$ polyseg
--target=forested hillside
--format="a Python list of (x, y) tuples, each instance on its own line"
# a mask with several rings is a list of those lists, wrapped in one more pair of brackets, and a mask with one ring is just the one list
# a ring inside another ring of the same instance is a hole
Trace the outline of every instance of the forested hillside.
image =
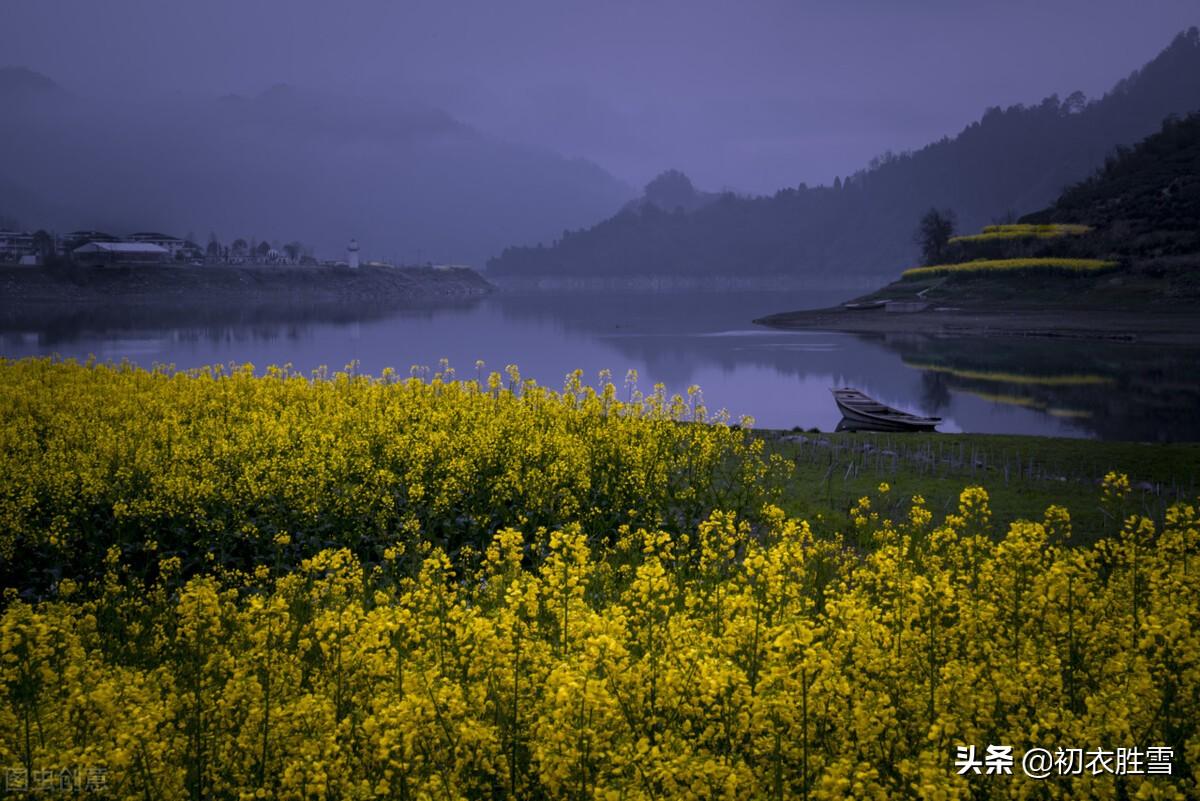
[(1122, 148), (1092, 177), (1068, 189), (1051, 208), (1026, 216), (1025, 221), (1032, 223), (1085, 223), (1098, 228), (1114, 252), (1134, 258), (1173, 257), (1200, 253), (1200, 113), (1168, 120), (1161, 130), (1131, 149)]
[(1022, 218), (1020, 224), (988, 226), (980, 233), (951, 238), (933, 264), (906, 269), (900, 279), (862, 299), (919, 300), (961, 308), (977, 307), (1014, 309), (1020, 307), (1101, 308), (1125, 311), (1173, 306), (1191, 307), (1200, 295), (1200, 113), (1166, 120), (1160, 130), (1131, 148), (1122, 148), (1090, 177), (1068, 188), (1052, 206)]
[(554, 243), (510, 247), (487, 265), (495, 276), (556, 275), (571, 277), (673, 275), (786, 275), (824, 277), (849, 274), (885, 275), (916, 262), (912, 232), (920, 215), (931, 206), (955, 210), (961, 230), (970, 231), (1048, 206), (1064, 188), (1090, 175), (1119, 145), (1128, 145), (1159, 129), (1165, 117), (1200, 110), (1200, 32), (1194, 27), (1179, 35), (1159, 56), (1092, 102), (1077, 92), (1063, 100), (1054, 95), (1033, 106), (994, 107), (952, 139), (948, 137), (910, 154), (884, 154), (863, 170), (830, 186), (784, 188), (771, 197), (739, 197), (729, 194), (691, 210), (684, 207), (665, 209), (657, 202), (635, 203), (590, 229), (566, 232)]

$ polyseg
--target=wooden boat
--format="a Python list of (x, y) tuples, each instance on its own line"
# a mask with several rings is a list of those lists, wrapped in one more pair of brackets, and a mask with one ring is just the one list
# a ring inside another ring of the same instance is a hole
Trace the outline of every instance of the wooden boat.
[(887, 300), (871, 300), (873, 301), (849, 302), (842, 304), (843, 309), (852, 311), (878, 309), (887, 306)]
[(854, 389), (847, 388), (831, 389), (836, 403), (844, 418), (838, 429), (897, 432), (910, 431), (933, 431), (942, 419), (937, 417), (921, 417), (904, 412), (885, 405)]

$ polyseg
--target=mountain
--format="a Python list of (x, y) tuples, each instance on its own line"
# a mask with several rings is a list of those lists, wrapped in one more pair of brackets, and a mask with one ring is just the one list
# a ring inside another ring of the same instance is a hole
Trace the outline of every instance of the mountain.
[[(0, 184), (24, 187), (19, 197), (0, 197), (0, 213), (31, 227), (66, 230), (161, 230), (175, 234), (215, 232), (227, 244), (235, 238), (304, 242), (322, 255), (339, 256), (352, 236), (360, 241), (364, 257), (480, 264), (515, 236), (535, 240), (612, 213), (630, 199), (632, 190), (593, 163), (503, 141), (467, 125), (441, 109), (400, 99), (342, 97), (280, 84), (252, 96), (98, 100), (73, 95), (30, 70), (8, 69), (0, 73), (0, 108), (20, 104), (21, 113), (0, 115)], [(20, 198), (43, 197), (45, 202), (24, 204)]]
[[(1066, 189), (1051, 207), (1021, 217), (1019, 223), (988, 226), (982, 232), (948, 239), (928, 265), (907, 270), (898, 279), (844, 307), (810, 312), (784, 312), (759, 321), (780, 327), (880, 332), (1015, 331), (1027, 336), (1052, 329), (1060, 337), (1068, 329), (1085, 336), (1101, 331), (1110, 337), (1196, 336), (1200, 331), (1200, 318), (1193, 312), (1200, 297), (1200, 120), (1199, 112), (1183, 118), (1168, 117), (1159, 131), (1131, 148), (1121, 148), (1092, 176)], [(872, 309), (899, 302), (908, 314), (870, 313)]]
[(654, 203), (635, 204), (589, 229), (567, 232), (549, 245), (509, 247), (487, 264), (494, 276), (553, 275), (569, 277), (675, 275), (791, 276), (829, 280), (835, 277), (885, 275), (917, 261), (913, 233), (920, 215), (930, 207), (954, 209), (963, 230), (973, 230), (999, 218), (1011, 218), (1049, 205), (1064, 187), (1089, 175), (1117, 145), (1129, 144), (1155, 131), (1166, 116), (1200, 109), (1200, 31), (1193, 27), (1180, 35), (1155, 59), (1119, 83), (1102, 98), (1089, 102), (1078, 91), (1063, 100), (1054, 95), (1033, 106), (994, 107), (958, 134), (911, 153), (882, 155), (866, 168), (831, 186), (785, 188), (770, 197), (741, 198), (727, 193), (694, 210), (665, 209)]
[(1094, 226), (1110, 252), (1130, 260), (1164, 260), (1189, 257), (1200, 280), (1200, 184), (1200, 113), (1183, 118), (1168, 118), (1160, 131), (1131, 148), (1120, 148), (1096, 174), (1066, 190), (1052, 207), (1023, 217), (1021, 222), (1035, 224), (1084, 224)]

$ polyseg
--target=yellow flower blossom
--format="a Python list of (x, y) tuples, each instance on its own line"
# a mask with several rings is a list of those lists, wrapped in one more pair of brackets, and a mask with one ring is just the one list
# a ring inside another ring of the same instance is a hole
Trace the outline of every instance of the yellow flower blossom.
[[(377, 798), (842, 799), (1196, 798), (1200, 757), (1200, 522), (1194, 502), (1174, 505), (1158, 520), (1127, 504), (1129, 478), (1113, 472), (1100, 492), (1122, 528), (1093, 545), (1077, 545), (1065, 507), (999, 529), (985, 488), (966, 487), (952, 513), (936, 517), (919, 495), (892, 521), (866, 496), (853, 505), (854, 538), (821, 535), (754, 489), (774, 468), (742, 431), (686, 424), (692, 412), (658, 390), (633, 404), (569, 380), (564, 394), (545, 391), (510, 371), (511, 386), (460, 382), (444, 364), (435, 378), (375, 381), (354, 372), (321, 377), (212, 368), (191, 374), (33, 362), (1, 363), (0, 516), (6, 553), (52, 555), (88, 568), (24, 595), (5, 587), (0, 622), (0, 768), (103, 770), (111, 798), (366, 799)], [(957, 745), (1027, 748), (1171, 747), (1173, 774), (1069, 777), (959, 776), (952, 763)], [(57, 515), (59, 543), (44, 537)]]

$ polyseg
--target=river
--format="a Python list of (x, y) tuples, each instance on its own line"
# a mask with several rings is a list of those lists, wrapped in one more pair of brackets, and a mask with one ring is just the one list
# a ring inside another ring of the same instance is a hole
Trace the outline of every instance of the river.
[(592, 384), (602, 369), (610, 370), (622, 392), (627, 370), (636, 370), (642, 392), (661, 381), (672, 394), (699, 384), (707, 408), (753, 417), (758, 427), (833, 430), (840, 418), (828, 389), (850, 385), (901, 409), (945, 418), (939, 431), (1003, 433), (1155, 441), (1200, 440), (1200, 347), (1009, 338), (866, 337), (840, 333), (775, 331), (752, 325), (752, 319), (774, 312), (833, 305), (855, 291), (560, 292), (511, 292), (476, 299), (403, 307), (289, 304), (171, 308), (146, 306), (25, 308), (0, 315), (0, 355), (10, 358), (49, 354), (72, 359), (129, 360), (139, 365), (170, 364), (182, 369), (217, 363), (285, 364), (306, 372), (323, 365), (337, 370), (356, 360), (359, 370), (377, 374), (388, 366), (406, 375), (414, 364), (433, 367), (446, 358), (461, 377), (475, 378), (477, 359), (485, 362), (484, 372), (517, 363), (523, 375), (555, 388), (577, 367)]

